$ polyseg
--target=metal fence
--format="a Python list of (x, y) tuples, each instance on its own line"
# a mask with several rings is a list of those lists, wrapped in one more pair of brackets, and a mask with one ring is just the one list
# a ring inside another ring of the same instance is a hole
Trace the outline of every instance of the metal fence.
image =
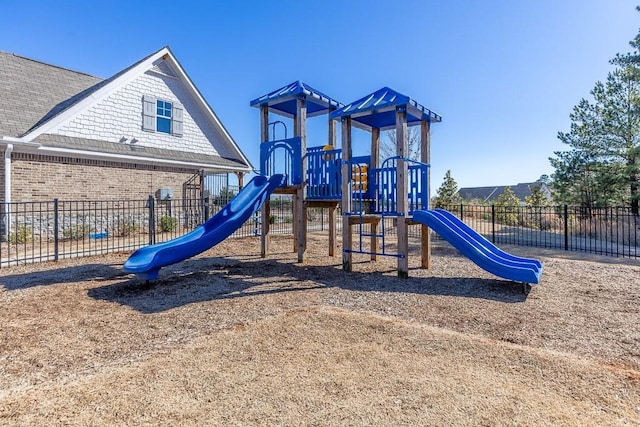
[(640, 258), (640, 218), (632, 213), (630, 208), (621, 207), (587, 208), (566, 205), (542, 207), (531, 207), (527, 206), (509, 207), (466, 205), (447, 206), (448, 209), (496, 245), (507, 244), (558, 249), (590, 253), (617, 257)]
[[(88, 201), (58, 201), (0, 204), (0, 267), (68, 258), (134, 250), (145, 245), (166, 241), (184, 234), (207, 220), (226, 205), (227, 199), (216, 194), (203, 200), (157, 200), (152, 197), (145, 200)], [(599, 208), (585, 209), (569, 206), (500, 208), (496, 206), (456, 205), (447, 208), (495, 244), (510, 244), (584, 252), (619, 257), (640, 258), (640, 220), (627, 208)], [(293, 232), (293, 215), (291, 196), (271, 196), (270, 232), (276, 234), (289, 234)], [(310, 232), (327, 230), (329, 214), (325, 208), (309, 208), (307, 212), (307, 228)], [(261, 231), (261, 216), (258, 212), (232, 235), (232, 237), (260, 236)], [(396, 235), (394, 218), (387, 217), (383, 227), (389, 235)], [(419, 237), (420, 227), (409, 227), (410, 237)], [(338, 214), (336, 228), (341, 231), (342, 222)]]

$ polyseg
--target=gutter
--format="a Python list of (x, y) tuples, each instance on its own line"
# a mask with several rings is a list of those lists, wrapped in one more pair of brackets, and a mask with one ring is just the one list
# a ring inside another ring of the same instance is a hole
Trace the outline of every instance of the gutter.
[(14, 148), (13, 144), (9, 143), (6, 147), (4, 154), (4, 215), (5, 213), (3, 220), (5, 221), (5, 225), (4, 230), (6, 234), (6, 238), (8, 242), (11, 231), (10, 229), (11, 223), (10, 214), (11, 216), (11, 209), (10, 205), (11, 201), (11, 155)]
[(127, 163), (138, 163), (176, 167), (182, 167), (192, 169), (203, 169), (213, 171), (217, 171), (221, 170), (233, 172), (238, 171), (248, 173), (252, 171), (251, 167), (242, 168), (231, 166), (174, 160), (135, 156), (120, 154), (105, 153), (92, 151), (43, 146), (41, 143), (29, 142), (19, 138), (9, 137), (4, 136), (0, 141), (0, 144), (12, 145), (16, 148), (23, 147), (34, 151), (38, 153), (54, 155), (57, 153), (78, 158), (98, 160), (120, 161)]
[(52, 154), (59, 153), (77, 157), (78, 158), (118, 161), (129, 163), (138, 163), (190, 168), (191, 169), (222, 170), (251, 172), (252, 168), (241, 168), (230, 166), (191, 162), (135, 156), (80, 150), (52, 147), (40, 146), (36, 152), (46, 154)]
[[(6, 147), (4, 154), (4, 203), (7, 204), (11, 203), (11, 155), (14, 148), (14, 144), (8, 143)], [(8, 212), (8, 205), (7, 210)]]

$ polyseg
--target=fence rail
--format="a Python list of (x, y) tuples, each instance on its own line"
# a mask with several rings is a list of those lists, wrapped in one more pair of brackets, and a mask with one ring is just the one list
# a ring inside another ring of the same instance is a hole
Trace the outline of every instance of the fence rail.
[[(179, 199), (169, 200), (157, 200), (151, 197), (147, 200), (86, 201), (58, 201), (0, 204), (0, 268), (32, 262), (55, 261), (59, 259), (134, 250), (145, 245), (167, 241), (183, 234), (206, 221), (227, 204), (228, 200), (213, 196), (201, 201)], [(587, 210), (573, 206), (500, 208), (496, 206), (463, 205), (447, 206), (446, 208), (497, 245), (507, 244), (559, 249), (619, 257), (640, 258), (640, 219), (627, 208), (594, 208)], [(271, 196), (270, 232), (276, 234), (291, 234), (293, 229), (292, 199), (287, 196)], [(309, 208), (307, 212), (307, 228), (310, 232), (328, 230), (328, 212), (321, 208)], [(261, 216), (256, 214), (234, 233), (232, 237), (258, 236), (261, 232)], [(396, 233), (393, 218), (386, 218), (384, 225), (386, 232), (392, 235)], [(419, 237), (420, 227), (410, 227), (410, 237)], [(336, 226), (339, 231), (343, 222), (338, 220)]]
[(446, 208), (497, 245), (508, 244), (575, 251), (618, 257), (640, 258), (640, 219), (627, 207), (586, 208), (566, 205), (538, 207), (519, 206), (515, 207), (481, 206), (460, 204)]

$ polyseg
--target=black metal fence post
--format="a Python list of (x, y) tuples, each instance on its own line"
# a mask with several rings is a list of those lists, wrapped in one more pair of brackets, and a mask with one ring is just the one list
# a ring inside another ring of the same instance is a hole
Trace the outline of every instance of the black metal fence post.
[(56, 197), (53, 202), (54, 212), (54, 261), (58, 263), (59, 257), (59, 234), (58, 230), (59, 226), (59, 202)]
[(495, 243), (496, 241), (495, 238), (495, 225), (496, 221), (495, 210), (495, 206), (493, 203), (491, 206), (492, 226), (492, 243), (496, 244)]
[(155, 244), (155, 206), (155, 200), (153, 195), (149, 195), (148, 201), (149, 217), (149, 245)]
[(204, 219), (203, 223), (208, 221), (210, 219), (211, 215), (210, 211), (211, 201), (211, 195), (207, 195), (203, 200), (204, 200), (204, 210), (203, 208), (204, 215)]
[(564, 212), (564, 249), (567, 250), (569, 249), (568, 234), (569, 230), (568, 223), (568, 207), (566, 203), (563, 208)]

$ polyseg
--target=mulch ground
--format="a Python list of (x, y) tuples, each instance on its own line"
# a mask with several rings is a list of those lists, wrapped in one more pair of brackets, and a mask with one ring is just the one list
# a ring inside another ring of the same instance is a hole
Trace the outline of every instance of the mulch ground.
[(394, 258), (382, 257), (371, 263), (367, 256), (355, 256), (354, 272), (343, 272), (340, 258), (327, 257), (327, 236), (312, 234), (304, 263), (297, 263), (289, 236), (273, 236), (270, 257), (260, 258), (257, 238), (230, 239), (195, 258), (162, 270), (159, 280), (146, 284), (121, 271), (127, 253), (0, 269), (0, 423), (14, 425), (190, 424), (195, 425), (480, 425), (638, 425), (640, 420), (640, 269), (638, 262), (558, 252), (507, 248), (513, 252), (540, 258), (545, 265), (541, 284), (525, 295), (521, 286), (489, 275), (442, 242), (435, 245), (431, 270), (421, 270), (417, 256), (410, 258), (410, 279), (397, 278)]

